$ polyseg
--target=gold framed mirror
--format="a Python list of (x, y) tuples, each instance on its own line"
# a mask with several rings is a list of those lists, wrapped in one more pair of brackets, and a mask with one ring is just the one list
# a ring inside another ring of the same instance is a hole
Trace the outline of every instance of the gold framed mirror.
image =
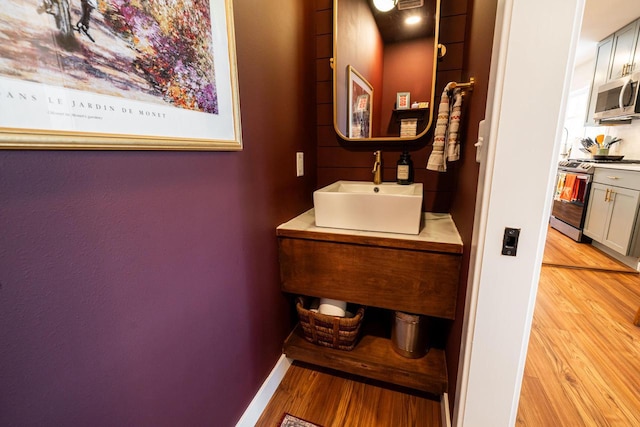
[[(377, 9), (374, 0), (333, 0), (333, 121), (336, 134), (345, 141), (362, 142), (394, 142), (405, 143), (417, 140), (426, 134), (434, 122), (435, 81), (437, 68), (440, 0), (384, 0), (394, 7), (385, 13)], [(418, 22), (410, 25), (405, 22), (410, 17)]]

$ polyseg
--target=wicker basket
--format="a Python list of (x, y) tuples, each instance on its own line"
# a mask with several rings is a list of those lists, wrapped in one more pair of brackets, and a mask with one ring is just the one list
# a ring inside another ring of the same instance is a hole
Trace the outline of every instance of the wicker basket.
[(305, 308), (305, 298), (298, 297), (296, 303), (296, 308), (305, 338), (309, 342), (323, 346), (337, 349), (350, 351), (354, 348), (358, 337), (360, 328), (364, 315), (364, 307), (359, 307), (354, 317), (350, 318), (344, 318), (326, 315), (313, 312)]

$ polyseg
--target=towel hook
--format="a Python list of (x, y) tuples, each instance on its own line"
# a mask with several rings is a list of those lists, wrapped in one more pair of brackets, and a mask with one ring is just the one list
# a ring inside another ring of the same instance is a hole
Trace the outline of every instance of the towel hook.
[(475, 82), (475, 78), (474, 77), (470, 77), (469, 82), (465, 83), (460, 83), (454, 82), (452, 89), (456, 88), (467, 89), (471, 91), (473, 90)]

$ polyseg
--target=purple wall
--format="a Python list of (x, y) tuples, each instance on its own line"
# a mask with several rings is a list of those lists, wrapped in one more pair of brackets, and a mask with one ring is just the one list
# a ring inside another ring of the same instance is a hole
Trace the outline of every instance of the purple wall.
[[(275, 226), (310, 207), (315, 180), (314, 81), (312, 3), (290, 0), (265, 2), (258, 13), (252, 0), (234, 0), (244, 148), (243, 152), (120, 152), (0, 151), (0, 425), (154, 425), (234, 425), (281, 353), (282, 342), (290, 328), (289, 307), (279, 288)], [(305, 151), (307, 176), (295, 178), (295, 151)]]

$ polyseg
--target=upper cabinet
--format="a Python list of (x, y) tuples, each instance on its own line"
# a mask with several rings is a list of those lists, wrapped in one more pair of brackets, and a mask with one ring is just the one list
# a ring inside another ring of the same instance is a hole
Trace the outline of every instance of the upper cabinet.
[(596, 61), (594, 75), (591, 86), (591, 90), (589, 99), (588, 110), (586, 120), (586, 125), (591, 126), (597, 125), (593, 118), (595, 110), (597, 97), (598, 88), (603, 84), (607, 82), (609, 73), (613, 48), (613, 34), (606, 39), (600, 42), (597, 47)]
[(611, 63), (610, 71), (608, 75), (609, 80), (620, 78), (628, 74), (633, 70), (635, 65), (634, 60), (638, 38), (638, 33), (640, 26), (640, 21), (636, 20), (614, 33), (613, 38), (613, 53)]
[(603, 83), (623, 77), (636, 69), (636, 61), (640, 61), (640, 48), (638, 45), (638, 39), (640, 31), (640, 18), (625, 26), (600, 42), (597, 47), (594, 75), (592, 82), (587, 114), (585, 125), (590, 126), (599, 125), (594, 121), (593, 116), (595, 109), (598, 89)]

